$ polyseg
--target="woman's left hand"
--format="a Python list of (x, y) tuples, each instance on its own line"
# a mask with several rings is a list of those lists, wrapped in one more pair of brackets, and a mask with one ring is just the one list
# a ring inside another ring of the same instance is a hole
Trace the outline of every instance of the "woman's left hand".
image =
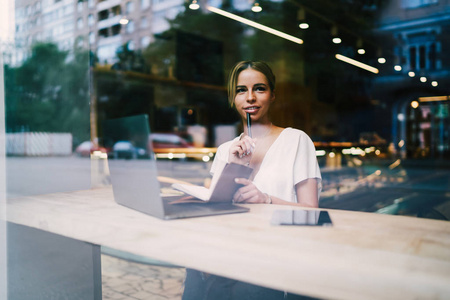
[(234, 203), (266, 203), (267, 199), (267, 195), (263, 193), (254, 185), (252, 181), (244, 178), (237, 178), (235, 179), (236, 183), (244, 185), (244, 186), (238, 189), (234, 195), (233, 200)]

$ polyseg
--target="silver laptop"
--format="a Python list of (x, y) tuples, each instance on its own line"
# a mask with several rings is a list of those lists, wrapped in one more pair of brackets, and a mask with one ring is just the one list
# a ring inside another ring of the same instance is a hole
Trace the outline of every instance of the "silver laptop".
[(175, 200), (184, 196), (161, 197), (161, 186), (157, 178), (158, 173), (155, 158), (149, 137), (150, 133), (148, 115), (137, 115), (133, 116), (115, 119), (105, 121), (103, 125), (103, 143), (107, 148), (111, 149), (108, 155), (108, 164), (115, 201), (119, 204), (161, 219), (173, 219), (246, 212), (250, 209), (234, 205), (230, 202), (226, 203), (184, 203), (170, 204)]

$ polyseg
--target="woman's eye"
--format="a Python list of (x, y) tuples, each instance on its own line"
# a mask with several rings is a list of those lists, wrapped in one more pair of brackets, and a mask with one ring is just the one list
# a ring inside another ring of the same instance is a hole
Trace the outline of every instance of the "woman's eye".
[(238, 93), (242, 93), (246, 91), (244, 88), (239, 88), (235, 91)]
[(259, 91), (266, 91), (266, 88), (261, 86), (262, 87), (256, 87), (256, 89), (254, 90)]

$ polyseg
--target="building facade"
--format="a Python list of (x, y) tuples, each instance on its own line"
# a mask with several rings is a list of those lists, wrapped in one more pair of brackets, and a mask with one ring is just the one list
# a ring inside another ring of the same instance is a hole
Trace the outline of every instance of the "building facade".
[(403, 158), (438, 157), (445, 157), (449, 155), (450, 147), (449, 117), (450, 55), (450, 1), (444, 0), (390, 0), (380, 15), (378, 32), (379, 37), (387, 47), (392, 63), (384, 73), (375, 80), (375, 88), (377, 97), (392, 108), (392, 125), (392, 148)]
[(15, 43), (14, 64), (18, 65), (28, 57), (31, 46), (34, 42), (55, 42), (61, 50), (68, 50), (74, 47), (78, 48), (89, 49), (98, 55), (99, 63), (113, 64), (116, 60), (116, 50), (125, 45), (129, 50), (142, 49), (148, 46), (154, 40), (154, 35), (169, 29), (169, 20), (173, 18), (184, 9), (184, 0), (89, 0), (85, 1), (67, 0), (17, 0), (15, 4)]

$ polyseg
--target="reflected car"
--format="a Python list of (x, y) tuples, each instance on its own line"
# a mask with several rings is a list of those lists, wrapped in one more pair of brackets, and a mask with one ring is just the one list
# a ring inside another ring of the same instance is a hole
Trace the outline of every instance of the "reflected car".
[(153, 150), (157, 159), (177, 159), (200, 160), (204, 162), (210, 161), (214, 156), (216, 152), (217, 148), (195, 147), (189, 140), (182, 137), (176, 134), (170, 133), (154, 133), (150, 135), (150, 140), (152, 144)]
[(176, 134), (168, 133), (153, 133), (149, 135), (152, 142), (153, 149), (164, 148), (191, 148), (193, 147), (192, 143), (189, 142), (185, 139)]
[(95, 151), (99, 151), (103, 153), (107, 153), (108, 151), (106, 148), (98, 146), (96, 146), (90, 141), (85, 141), (76, 147), (75, 152), (78, 156), (84, 157), (88, 157)]
[(128, 141), (119, 141), (114, 144), (114, 145), (112, 149), (112, 157), (116, 159), (120, 158), (131, 159), (144, 158), (148, 157), (148, 154), (146, 150), (142, 148), (136, 147), (130, 142)]

